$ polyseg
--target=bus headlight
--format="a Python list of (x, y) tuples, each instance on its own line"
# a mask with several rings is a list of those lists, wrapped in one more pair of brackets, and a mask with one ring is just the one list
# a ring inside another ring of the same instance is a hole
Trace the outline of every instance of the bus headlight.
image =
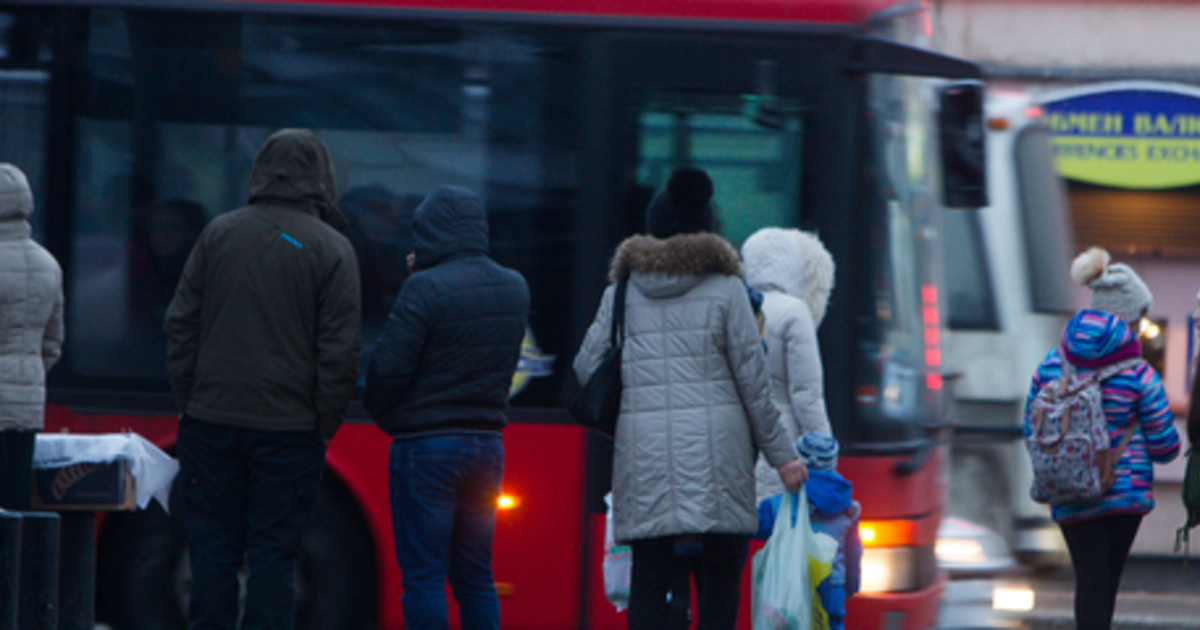
[(983, 562), (986, 558), (982, 545), (978, 541), (970, 539), (939, 539), (936, 544), (936, 553), (940, 562), (944, 565), (973, 564)]
[(918, 574), (915, 557), (915, 549), (911, 547), (886, 547), (882, 548), (865, 548), (861, 562), (861, 580), (860, 593), (876, 593), (910, 591), (919, 587), (917, 580)]
[(950, 571), (953, 576), (974, 576), (997, 575), (1008, 572), (1015, 567), (1015, 561), (1009, 551), (1007, 544), (999, 535), (980, 525), (955, 517), (947, 517), (941, 523), (935, 548), (938, 562), (941, 567)]

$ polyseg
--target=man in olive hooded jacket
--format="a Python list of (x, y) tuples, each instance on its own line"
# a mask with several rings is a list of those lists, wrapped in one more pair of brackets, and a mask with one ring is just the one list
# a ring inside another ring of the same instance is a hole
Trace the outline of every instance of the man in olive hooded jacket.
[(361, 340), (359, 275), (353, 247), (340, 232), (347, 222), (335, 206), (334, 168), (325, 143), (310, 130), (284, 129), (268, 138), (256, 158), (249, 184), (249, 204), (216, 218), (205, 228), (188, 259), (165, 322), (172, 389), (181, 413), (177, 450), (182, 468), (181, 511), (189, 538), (192, 577), (189, 629), (234, 629), (237, 624), (239, 587), (237, 577), (244, 558), (250, 569), (242, 628), (292, 628), (293, 574), (302, 534), (315, 502), (324, 466), (325, 447), (335, 434), (354, 391)]

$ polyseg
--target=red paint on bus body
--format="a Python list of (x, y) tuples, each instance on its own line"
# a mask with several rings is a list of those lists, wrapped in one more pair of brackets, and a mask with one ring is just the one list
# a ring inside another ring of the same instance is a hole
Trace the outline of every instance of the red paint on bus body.
[[(501, 608), (505, 627), (550, 629), (576, 626), (580, 608), (579, 596), (585, 454), (585, 429), (575, 425), (510, 424), (504, 431), (505, 459), (504, 491), (521, 499), (518, 508), (498, 512), (493, 557), (494, 580), (502, 587)], [(351, 495), (368, 526), (373, 547), (377, 565), (379, 628), (403, 629), (401, 576), (395, 556), (388, 490), (388, 451), (391, 439), (371, 423), (345, 423), (331, 443), (327, 453), (327, 474), (337, 479)], [(176, 417), (78, 413), (61, 406), (47, 406), (45, 432), (68, 430), (74, 433), (111, 433), (129, 430), (139, 434), (166, 450), (174, 450), (178, 421)], [(454, 626), (458, 627), (453, 598), (449, 598)]]
[[(894, 628), (898, 630), (923, 630), (932, 627), (936, 621), (941, 596), (949, 579), (944, 571), (940, 571), (936, 580), (925, 588), (917, 591), (903, 593), (862, 595), (855, 596), (847, 605), (847, 616), (844, 623), (844, 628)], [(899, 623), (899, 625), (889, 625), (889, 623)]]
[(901, 0), (830, 0), (808, 1), (786, 0), (500, 0), (455, 0), (451, 2), (437, 2), (433, 0), (242, 0), (249, 3), (356, 8), (384, 8), (574, 16), (727, 20), (860, 25), (865, 23), (875, 14), (891, 6), (909, 4)]
[(852, 482), (854, 498), (863, 506), (863, 519), (912, 519), (939, 512), (942, 508), (943, 491), (940, 469), (943, 464), (941, 453), (937, 449), (928, 456), (922, 467), (911, 475), (901, 476), (896, 474), (894, 467), (908, 457), (881, 457), (847, 456), (839, 457), (839, 472)]

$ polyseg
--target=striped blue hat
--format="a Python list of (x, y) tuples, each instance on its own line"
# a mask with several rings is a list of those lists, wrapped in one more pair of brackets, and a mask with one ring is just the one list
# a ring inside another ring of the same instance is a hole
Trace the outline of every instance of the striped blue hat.
[(796, 448), (807, 467), (816, 470), (835, 471), (837, 466), (837, 457), (839, 450), (839, 445), (835, 438), (825, 433), (813, 431), (801, 436), (796, 443)]

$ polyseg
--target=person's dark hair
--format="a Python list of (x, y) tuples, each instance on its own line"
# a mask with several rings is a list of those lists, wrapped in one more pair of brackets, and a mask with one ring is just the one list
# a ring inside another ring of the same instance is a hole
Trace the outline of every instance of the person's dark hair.
[(712, 231), (714, 226), (714, 215), (711, 204), (714, 189), (712, 180), (703, 170), (691, 167), (680, 167), (673, 172), (666, 187), (653, 198), (646, 212), (646, 228), (648, 233), (657, 238), (664, 239), (679, 234)]

